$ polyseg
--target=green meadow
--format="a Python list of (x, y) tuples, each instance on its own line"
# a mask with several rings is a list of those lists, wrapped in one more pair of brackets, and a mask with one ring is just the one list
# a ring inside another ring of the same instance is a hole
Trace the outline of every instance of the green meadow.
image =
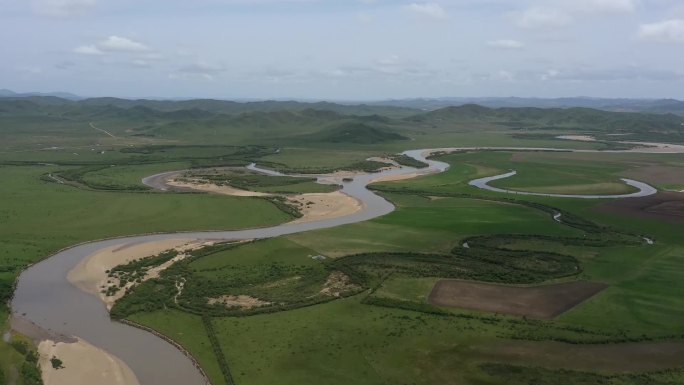
[[(370, 221), (276, 238), (216, 247), (170, 267), (158, 279), (141, 284), (116, 305), (112, 313), (153, 328), (182, 345), (197, 359), (213, 384), (431, 384), (522, 385), (543, 384), (670, 385), (683, 383), (684, 291), (684, 246), (680, 222), (605, 211), (600, 201), (500, 194), (469, 187), (469, 180), (515, 170), (519, 174), (491, 184), (512, 190), (574, 194), (618, 194), (632, 191), (619, 178), (640, 179), (662, 189), (684, 187), (682, 154), (588, 153), (501, 150), (459, 152), (435, 157), (450, 164), (448, 172), (413, 179), (375, 184), (370, 187), (395, 205), (396, 211)], [(548, 147), (572, 149), (622, 149), (630, 146), (610, 142), (608, 133), (626, 133), (625, 140), (648, 139), (682, 143), (680, 119), (670, 115), (626, 114), (586, 109), (490, 109), (474, 105), (430, 111), (393, 107), (279, 102), (235, 103), (216, 101), (131, 101), (111, 98), (80, 101), (31, 98), (0, 102), (0, 288), (4, 304), (11, 298), (13, 284), (23, 268), (69, 245), (101, 238), (156, 232), (253, 228), (289, 222), (294, 215), (265, 199), (194, 193), (154, 192), (140, 183), (144, 176), (174, 170), (236, 170), (250, 163), (288, 172), (372, 171), (387, 165), (366, 160), (410, 149), (440, 147)], [(553, 319), (547, 320), (432, 305), (427, 299), (435, 283), (444, 278), (521, 286), (591, 280), (609, 285), (602, 292)], [(8, 342), (0, 341), (0, 384), (40, 385), (32, 344), (17, 334)], [(234, 187), (274, 193), (326, 192), (337, 187), (239, 172), (214, 175)], [(242, 296), (259, 299), (262, 305), (247, 309), (221, 304), (221, 298)], [(562, 141), (555, 136), (574, 133), (598, 136), (599, 142)], [(187, 279), (184, 294), (174, 301), (177, 278)], [(9, 307), (1, 306), (2, 330), (8, 330)], [(653, 356), (639, 356), (644, 349), (655, 349)], [(113, 138), (93, 128), (90, 123), (113, 134)], [(650, 246), (642, 237), (656, 240)]]
[[(650, 370), (630, 368), (617, 352), (609, 371), (592, 362), (593, 347), (610, 341), (612, 346), (624, 346), (623, 355), (643, 343), (684, 336), (679, 270), (674, 267), (681, 262), (682, 244), (672, 226), (660, 223), (643, 228), (644, 221), (635, 221), (633, 226), (624, 226), (622, 218), (595, 214), (596, 201), (534, 197), (533, 202), (546, 204), (605, 225), (639, 231), (658, 239), (657, 245), (613, 245), (598, 247), (559, 244), (553, 240), (515, 240), (505, 244), (514, 249), (551, 250), (572, 255), (581, 263), (582, 272), (563, 280), (589, 280), (608, 283), (610, 288), (552, 321), (542, 321), (471, 311), (435, 308), (427, 303), (427, 297), (438, 278), (393, 274), (374, 291), (298, 309), (239, 317), (210, 317), (234, 384), (291, 383), (399, 383), (508, 384), (512, 380), (522, 384), (553, 380), (565, 383), (634, 384), (682, 381), (682, 372), (651, 363), (643, 365)], [(394, 213), (366, 222), (262, 241), (206, 256), (191, 264), (205, 279), (227, 271), (243, 271), (250, 266), (265, 267), (275, 263), (296, 266), (317, 266), (321, 263), (310, 258), (316, 254), (335, 260), (354, 253), (406, 252), (447, 253), (472, 236), (511, 234), (553, 237), (583, 237), (583, 231), (554, 221), (548, 213), (517, 204), (489, 201), (495, 194), (480, 191), (466, 184), (473, 178), (497, 173), (513, 154), (480, 152), (450, 155), (439, 158), (453, 165), (447, 172), (406, 181), (379, 184), (373, 186), (398, 207)], [(187, 316), (186, 324), (172, 322), (178, 310), (133, 314), (130, 318), (184, 341), (184, 328), (201, 322), (201, 315)], [(187, 343), (217, 384), (228, 383), (215, 358), (207, 354), (211, 344)], [(551, 357), (544, 360), (515, 358), (509, 353), (493, 355), (488, 351), (499, 344), (514, 344), (519, 340), (532, 357)], [(563, 356), (563, 345), (552, 345), (554, 339), (588, 357), (559, 366), (556, 361)], [(560, 159), (561, 168), (579, 176), (566, 182), (579, 184), (598, 175), (582, 173), (582, 165), (573, 170), (570, 164)], [(596, 173), (614, 173), (628, 168), (610, 164)]]

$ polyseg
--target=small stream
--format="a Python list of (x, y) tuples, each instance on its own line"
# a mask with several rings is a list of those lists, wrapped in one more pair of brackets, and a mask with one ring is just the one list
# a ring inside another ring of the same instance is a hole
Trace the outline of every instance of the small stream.
[(489, 185), (490, 182), (511, 177), (517, 174), (516, 170), (503, 174), (476, 179), (469, 182), (469, 185), (482, 189), (495, 192), (520, 195), (552, 197), (590, 199), (610, 199), (633, 198), (649, 196), (657, 193), (657, 189), (645, 183), (629, 179), (621, 178), (624, 183), (638, 189), (636, 192), (624, 194), (606, 195), (578, 194), (564, 194), (542, 193), (519, 191), (500, 188)]

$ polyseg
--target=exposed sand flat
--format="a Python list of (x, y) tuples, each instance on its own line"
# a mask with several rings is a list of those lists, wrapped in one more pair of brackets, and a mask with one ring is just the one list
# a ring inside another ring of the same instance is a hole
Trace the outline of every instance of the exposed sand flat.
[(333, 271), (328, 277), (323, 287), (320, 291), (320, 293), (327, 295), (336, 297), (340, 297), (344, 293), (350, 291), (359, 289), (359, 286), (352, 283), (350, 277), (343, 273), (339, 271)]
[(406, 174), (392, 175), (388, 175), (382, 176), (374, 179), (369, 183), (375, 183), (392, 181), (396, 181), (410, 179), (423, 175), (428, 175), (424, 173), (415, 172), (415, 173)]
[(290, 223), (300, 223), (340, 217), (352, 214), (363, 209), (362, 203), (356, 199), (341, 192), (337, 191), (329, 193), (310, 193), (297, 195), (288, 197), (288, 200), (299, 205), (299, 209), (303, 216)]
[(399, 167), (400, 165), (394, 160), (390, 158), (386, 157), (371, 157), (366, 160), (371, 161), (373, 161), (382, 163), (386, 163), (390, 165), (395, 167)]
[(667, 154), (684, 153), (684, 145), (663, 143), (647, 142), (619, 141), (617, 143), (634, 146), (634, 148), (623, 150), (606, 150), (584, 149), (557, 148), (547, 147), (464, 147), (442, 148), (429, 150), (422, 153), (425, 158), (439, 152), (450, 153), (461, 151), (487, 151), (491, 150), (508, 151), (534, 151), (557, 152), (584, 153), (662, 153)]
[(181, 188), (190, 189), (213, 193), (236, 196), (270, 196), (271, 194), (240, 189), (230, 186), (220, 186), (215, 184), (196, 182), (198, 183), (188, 182), (184, 182), (172, 179), (167, 181), (168, 185)]
[(227, 307), (237, 307), (246, 309), (250, 309), (264, 306), (272, 304), (271, 302), (263, 301), (257, 298), (246, 295), (226, 295), (216, 298), (208, 298), (208, 304), (212, 305), (217, 304), (221, 304)]
[(643, 142), (621, 141), (617, 143), (619, 143), (640, 146), (635, 148), (623, 151), (624, 152), (651, 153), (684, 153), (684, 145), (672, 144), (665, 143)]
[(19, 314), (13, 313), (10, 318), (11, 330), (28, 337), (35, 341), (50, 340), (60, 342), (75, 342), (76, 340), (74, 337), (58, 333), (52, 330), (46, 330), (38, 326), (34, 322)]
[[(650, 142), (628, 141), (616, 141), (616, 143), (635, 146), (634, 148), (625, 150), (572, 150), (576, 152), (620, 152), (649, 153), (684, 153), (684, 145)], [(580, 141), (591, 142), (597, 141), (594, 137), (586, 135), (561, 135), (556, 138), (561, 139)], [(615, 135), (622, 135), (620, 134), (612, 134)]]
[[(123, 296), (125, 290), (119, 290), (116, 295), (107, 296), (101, 292), (103, 286), (108, 286), (107, 281), (113, 279), (108, 277), (107, 271), (119, 265), (125, 264), (139, 258), (153, 256), (171, 249), (182, 251), (199, 246), (203, 243), (189, 239), (172, 239), (162, 241), (133, 244), (120, 244), (103, 249), (84, 259), (69, 272), (67, 278), (70, 282), (82, 290), (97, 296), (111, 309), (115, 301)], [(171, 266), (171, 261), (150, 270), (148, 277), (155, 276), (164, 268)], [(174, 262), (178, 260), (181, 256), (174, 258)]]
[[(130, 368), (118, 358), (78, 338), (77, 342), (56, 342), (48, 339), (40, 342), (38, 349), (40, 356), (39, 362), (44, 385), (139, 385), (139, 382)], [(54, 356), (62, 361), (63, 368), (54, 369), (50, 361)]]
[(593, 136), (585, 135), (560, 135), (555, 138), (569, 140), (581, 141), (592, 142), (596, 141), (596, 140)]
[[(302, 217), (293, 221), (292, 223), (299, 223), (339, 217), (355, 213), (363, 208), (359, 201), (341, 192), (337, 191), (329, 193), (309, 193), (286, 196), (287, 200), (295, 204), (299, 207)], [(240, 196), (277, 196), (281, 194), (272, 194), (239, 189), (229, 186), (220, 186), (213, 184), (202, 183), (182, 182), (171, 179), (166, 184), (177, 187), (227, 195)], [(327, 184), (338, 184), (343, 183), (342, 179), (366, 174), (351, 172), (340, 172), (319, 176), (319, 180)]]

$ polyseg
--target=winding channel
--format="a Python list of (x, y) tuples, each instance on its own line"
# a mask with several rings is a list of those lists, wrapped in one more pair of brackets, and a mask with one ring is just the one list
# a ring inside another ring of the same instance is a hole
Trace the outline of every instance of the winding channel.
[(287, 223), (271, 227), (231, 231), (209, 231), (157, 234), (123, 237), (86, 243), (63, 250), (25, 270), (20, 276), (12, 303), (13, 314), (30, 322), (42, 331), (29, 337), (43, 338), (46, 330), (50, 335), (76, 336), (120, 359), (131, 368), (141, 385), (184, 385), (205, 384), (205, 379), (184, 354), (168, 342), (150, 333), (111, 320), (105, 305), (95, 296), (78, 289), (67, 280), (68, 273), (83, 259), (104, 248), (121, 245), (128, 245), (173, 239), (189, 239), (226, 241), (244, 239), (267, 238), (365, 221), (394, 211), (394, 206), (384, 199), (368, 190), (366, 186), (373, 180), (380, 177), (406, 175), (421, 175), (445, 171), (449, 167), (448, 163), (424, 159), (422, 150), (405, 152), (409, 156), (428, 163), (429, 167), (420, 170), (407, 167), (353, 177), (353, 181), (343, 182), (342, 191), (363, 203), (363, 209), (353, 214), (337, 218), (301, 223)]
[(486, 177), (473, 180), (469, 182), (469, 185), (490, 191), (504, 193), (509, 193), (519, 195), (554, 197), (568, 198), (591, 199), (609, 199), (632, 198), (643, 197), (653, 195), (657, 193), (657, 189), (645, 183), (625, 178), (620, 178), (624, 183), (638, 189), (638, 191), (631, 193), (612, 195), (571, 194), (564, 194), (542, 193), (530, 192), (506, 189), (495, 187), (488, 184), (490, 182), (507, 178), (516, 175), (516, 170), (499, 175)]
[[(416, 176), (445, 171), (450, 166), (446, 163), (425, 158), (429, 153), (448, 149), (432, 150), (411, 150), (403, 153), (428, 164), (427, 168), (419, 169), (404, 167), (354, 177), (351, 181), (342, 182), (342, 192), (362, 202), (363, 208), (353, 214), (336, 218), (300, 223), (287, 223), (271, 227), (229, 231), (206, 231), (142, 235), (95, 241), (67, 248), (28, 268), (20, 275), (12, 303), (13, 314), (33, 324), (37, 330), (34, 335), (23, 331), (36, 339), (44, 338), (45, 332), (52, 336), (74, 336), (84, 340), (118, 358), (130, 367), (141, 385), (197, 385), (206, 383), (204, 378), (185, 355), (170, 343), (148, 332), (111, 320), (105, 305), (95, 296), (78, 289), (67, 280), (67, 275), (80, 261), (98, 251), (108, 247), (174, 239), (189, 239), (223, 241), (246, 239), (266, 238), (332, 227), (369, 220), (392, 212), (395, 208), (392, 204), (365, 188), (369, 183), (381, 177)], [(155, 183), (168, 172), (145, 178), (144, 182), (158, 188)], [(507, 148), (511, 150), (534, 150), (567, 151), (560, 149), (535, 149)], [(485, 150), (489, 148), (451, 148), (450, 150)], [(498, 177), (490, 177), (484, 184)], [(254, 170), (261, 170), (252, 165)]]

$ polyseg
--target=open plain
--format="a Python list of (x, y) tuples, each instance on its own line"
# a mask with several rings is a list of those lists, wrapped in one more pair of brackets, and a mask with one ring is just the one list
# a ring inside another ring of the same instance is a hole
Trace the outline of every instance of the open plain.
[[(678, 230), (680, 193), (670, 190), (684, 184), (678, 173), (684, 159), (679, 153), (632, 150), (623, 135), (618, 142), (557, 139), (558, 134), (577, 135), (574, 126), (557, 122), (553, 135), (543, 135), (539, 117), (526, 121), (534, 132), (522, 133), (487, 117), (518, 119), (518, 111), (481, 110), (471, 106), (432, 111), (403, 110), (404, 117), (373, 117), (357, 111), (327, 112), (275, 102), (259, 107), (270, 110), (227, 113), (205, 110), (205, 118), (182, 120), (183, 112), (148, 112), (153, 125), (117, 112), (135, 107), (102, 107), (79, 120), (60, 125), (53, 111), (94, 108), (68, 101), (56, 107), (37, 99), (30, 114), (8, 103), (0, 120), (47, 136), (41, 140), (20, 133), (3, 142), (0, 173), (9, 182), (0, 187), (3, 240), (1, 281), (9, 288), (17, 281), (13, 302), (2, 311), (33, 325), (10, 332), (0, 346), (1, 375), (17, 384), (59, 385), (99, 373), (112, 383), (133, 384), (177, 383), (246, 384), (363, 384), (398, 383), (491, 384), (582, 383), (589, 380), (603, 384), (678, 384), (684, 379), (680, 358), (684, 339), (680, 267), (684, 245)], [(638, 180), (659, 192), (643, 198), (579, 199), (571, 195), (621, 195), (635, 192), (620, 179)], [(516, 170), (517, 174), (490, 183), (504, 190), (537, 192), (541, 195), (512, 194), (475, 188), (470, 181)], [(81, 354), (88, 355), (90, 372), (78, 371)], [(621, 119), (621, 114), (595, 110), (600, 119)], [(613, 132), (598, 124), (592, 128), (596, 137)], [(252, 131), (256, 123), (268, 127), (272, 136)], [(643, 141), (649, 130), (646, 124), (634, 141)], [(40, 237), (34, 231), (37, 219), (45, 226)], [(642, 118), (658, 121), (664, 118), (644, 114)], [(102, 109), (116, 111), (109, 119)], [(673, 143), (679, 126), (673, 122)], [(29, 123), (44, 118), (52, 123)]]

